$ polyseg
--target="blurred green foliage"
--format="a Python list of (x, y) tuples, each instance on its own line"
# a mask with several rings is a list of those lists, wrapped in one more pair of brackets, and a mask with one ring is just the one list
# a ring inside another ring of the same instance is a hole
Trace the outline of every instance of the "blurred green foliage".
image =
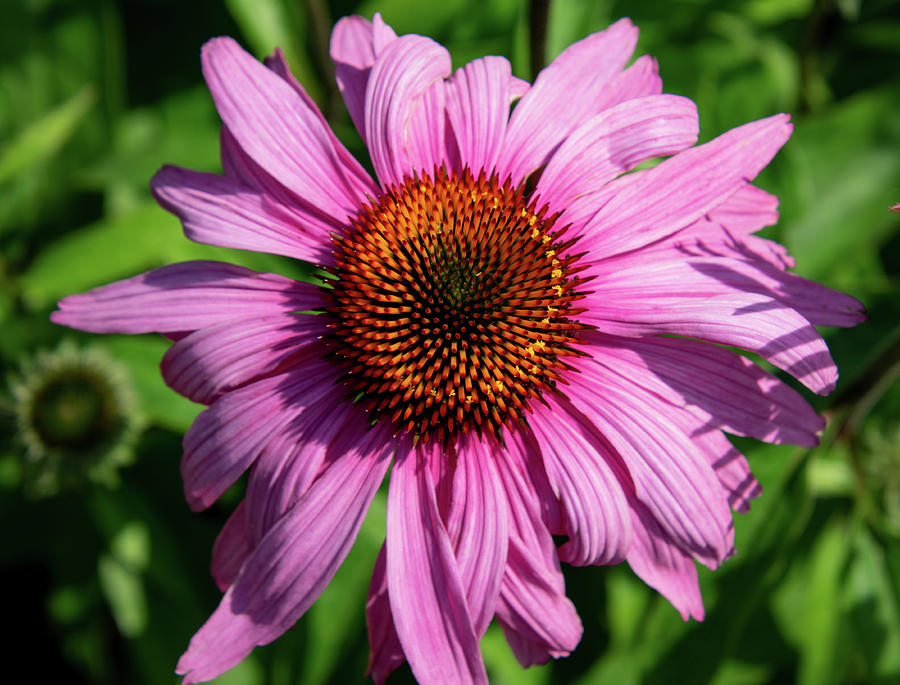
[[(448, 46), (457, 66), (485, 53), (506, 54), (518, 76), (531, 77), (529, 4), (521, 0), (449, 0), (427, 5), (416, 0), (366, 0), (362, 3), (278, 0), (5, 0), (0, 33), (0, 364), (7, 378), (37, 349), (55, 347), (62, 338), (100, 345), (129, 368), (147, 422), (134, 460), (115, 489), (85, 485), (48, 499), (29, 499), (20, 486), (22, 447), (14, 435), (11, 391), (0, 389), (0, 523), (0, 576), (7, 591), (6, 681), (24, 677), (80, 683), (173, 684), (176, 658), (219, 599), (207, 569), (213, 538), (239, 496), (238, 487), (204, 515), (190, 514), (182, 500), (178, 471), (181, 436), (199, 410), (164, 387), (156, 367), (168, 343), (160, 338), (90, 337), (53, 327), (46, 318), (59, 297), (169, 262), (214, 257), (299, 277), (305, 271), (287, 259), (195, 245), (183, 239), (177, 220), (154, 205), (146, 188), (150, 177), (163, 162), (218, 171), (218, 122), (199, 71), (199, 47), (210, 35), (232, 34), (260, 57), (281, 44), (297, 74), (354, 153), (366, 159), (331, 80), (326, 47), (331, 23), (344, 14), (381, 12), (397, 31), (428, 34)], [(890, 0), (554, 0), (547, 15), (545, 59), (625, 14), (642, 28), (639, 52), (656, 55), (667, 91), (689, 96), (699, 104), (703, 140), (743, 122), (784, 110), (794, 113), (795, 135), (759, 181), (781, 198), (782, 221), (768, 233), (791, 248), (799, 272), (863, 299), (872, 319), (857, 329), (826, 334), (843, 374), (837, 393), (815, 404), (831, 420), (820, 447), (811, 451), (740, 441), (766, 491), (748, 515), (736, 517), (738, 555), (714, 574), (700, 570), (708, 617), (704, 623), (682, 623), (675, 611), (624, 568), (567, 569), (568, 588), (585, 622), (585, 639), (571, 658), (523, 672), (493, 627), (482, 641), (485, 659), (494, 683), (709, 683), (713, 685), (900, 683), (900, 217), (886, 211), (900, 196), (900, 3)], [(384, 499), (379, 498), (350, 557), (321, 599), (295, 629), (217, 681), (229, 685), (360, 682), (368, 658), (362, 610), (371, 567), (383, 536)], [(15, 657), (40, 652), (40, 663)], [(391, 682), (410, 682), (408, 669)]]

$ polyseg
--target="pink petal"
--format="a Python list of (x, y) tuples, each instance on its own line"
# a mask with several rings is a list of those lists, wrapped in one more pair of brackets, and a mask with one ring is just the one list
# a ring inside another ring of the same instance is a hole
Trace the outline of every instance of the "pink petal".
[(77, 295), (68, 296), (59, 302), (59, 311), (51, 313), (51, 320), (58, 324), (96, 333), (173, 333), (193, 330), (230, 320), (317, 309), (324, 305), (317, 287), (272, 274), (262, 274), (234, 265), (209, 261), (192, 261), (163, 267)]
[(234, 582), (242, 566), (253, 550), (248, 536), (245, 503), (243, 499), (229, 517), (216, 539), (212, 550), (211, 573), (219, 589), (223, 592)]
[(251, 470), (245, 498), (248, 522), (248, 533), (253, 544), (257, 544), (277, 522), (303, 496), (320, 472), (330, 446), (342, 433), (365, 432), (368, 428), (359, 410), (346, 396), (346, 389), (333, 381), (321, 382), (307, 390), (302, 402), (290, 423), (267, 444)]
[(392, 472), (388, 497), (387, 522), (387, 582), (392, 613), (399, 638), (414, 675), (420, 682), (487, 683), (478, 642), (467, 607), (465, 593), (449, 538), (439, 515), (431, 473), (424, 461), (424, 454), (417, 450), (396, 461)]
[(396, 39), (396, 35), (392, 28), (384, 23), (379, 13), (375, 13), (372, 23), (360, 16), (350, 16), (342, 18), (335, 24), (330, 41), (330, 54), (335, 66), (335, 78), (348, 111), (354, 124), (365, 142), (365, 104), (367, 84), (372, 65), (386, 44)]
[(691, 558), (675, 545), (670, 542), (651, 514), (643, 507), (639, 505), (632, 512), (632, 522), (634, 533), (634, 540), (627, 559), (632, 569), (646, 584), (655, 589), (673, 604), (685, 621), (692, 617), (698, 620), (704, 620), (704, 611), (696, 568)]
[[(669, 272), (677, 270), (684, 274), (680, 280), (686, 285), (694, 281), (698, 288), (761, 294), (775, 299), (799, 313), (812, 324), (845, 327), (855, 326), (866, 319), (863, 305), (855, 298), (794, 274), (785, 272), (782, 264), (774, 264), (769, 260), (762, 259), (742, 242), (727, 235), (717, 241), (680, 242), (672, 245), (662, 243), (642, 251), (640, 259), (653, 259), (659, 263), (670, 261)], [(622, 262), (615, 258), (608, 262), (609, 271), (613, 273)], [(651, 249), (654, 256), (648, 256)]]
[(602, 441), (588, 421), (565, 400), (545, 394), (546, 405), (535, 405), (528, 422), (533, 430), (543, 458), (549, 480), (562, 504), (566, 533), (570, 539), (559, 550), (560, 560), (574, 565), (613, 564), (622, 561), (630, 544), (630, 524), (627, 503), (623, 487), (631, 487), (627, 473), (615, 454)]
[(330, 449), (328, 467), (297, 504), (268, 533), (242, 567), (238, 576), (211, 617), (194, 636), (187, 651), (180, 659), (177, 670), (187, 684), (210, 680), (239, 663), (255, 646), (270, 643), (293, 625), (321, 594), (348, 553), (389, 464), (394, 443), (385, 430), (374, 429), (365, 432), (344, 434)]
[(654, 250), (674, 249), (686, 255), (717, 255), (745, 259), (752, 262), (764, 262), (782, 271), (795, 265), (795, 262), (783, 246), (775, 242), (750, 234), (741, 235), (717, 223), (713, 223), (706, 218), (701, 218), (685, 228), (645, 249)]
[(510, 109), (512, 79), (510, 63), (504, 57), (488, 56), (471, 62), (455, 72), (447, 84), (447, 117), (456, 140), (462, 164), (470, 169), (477, 175), (480, 170), (489, 171), (493, 169), (503, 141)]
[(198, 416), (184, 438), (184, 454), (181, 466), (186, 498), (193, 510), (202, 510), (211, 504), (253, 463), (265, 446), (323, 394), (331, 393), (338, 373), (332, 364), (317, 358), (316, 350), (310, 349), (306, 359), (287, 372), (257, 381), (222, 396)]
[(289, 220), (285, 211), (278, 212), (270, 211), (267, 206), (271, 201), (235, 180), (208, 173), (196, 172), (172, 166), (164, 166), (151, 181), (151, 191), (161, 206), (181, 218), (187, 238), (199, 243), (278, 254), (321, 264), (327, 256), (328, 238), (325, 234)]
[(594, 334), (589, 337), (593, 360), (579, 362), (579, 370), (595, 383), (603, 383), (607, 374), (613, 374), (623, 383), (633, 383), (690, 412), (708, 429), (720, 429), (774, 443), (788, 443), (811, 447), (818, 444), (817, 434), (824, 426), (824, 422), (801, 395), (745, 358), (717, 346), (684, 339), (654, 338), (621, 338)]
[(628, 68), (615, 76), (605, 90), (601, 104), (603, 108), (611, 107), (632, 98), (662, 94), (663, 86), (656, 59), (648, 55), (638, 57)]
[(767, 226), (775, 225), (779, 217), (778, 210), (779, 201), (777, 197), (749, 183), (744, 183), (723, 203), (708, 213), (709, 220), (723, 226), (732, 231), (746, 234), (755, 232)]
[(650, 260), (643, 265), (604, 264), (605, 281), (599, 278), (591, 283), (594, 291), (585, 298), (586, 311), (581, 318), (606, 333), (625, 336), (644, 336), (654, 334), (673, 334), (741, 348), (756, 353), (792, 375), (814, 392), (826, 395), (834, 389), (837, 379), (837, 369), (823, 340), (810, 323), (793, 309), (770, 297), (730, 288), (691, 269), (683, 260), (660, 261)]
[(284, 313), (222, 323), (200, 329), (179, 340), (166, 352), (161, 365), (163, 377), (167, 384), (182, 395), (196, 402), (210, 404), (220, 394), (244, 384), (256, 378), (274, 373), (301, 349), (324, 335), (328, 331), (320, 316)]
[(537, 184), (535, 193), (551, 205), (551, 211), (564, 211), (563, 223), (581, 224), (597, 211), (594, 194), (615, 177), (652, 158), (674, 154), (696, 143), (699, 128), (696, 106), (690, 99), (672, 95), (652, 95), (627, 100), (589, 119), (571, 134), (550, 159)]
[(609, 187), (605, 197), (598, 196), (597, 203), (599, 210), (584, 228), (585, 240), (595, 258), (627, 252), (665, 237), (692, 223), (725, 201), (766, 166), (790, 135), (792, 128), (786, 115), (778, 115), (738, 127), (705, 144), (684, 151), (653, 168), (624, 177)]
[(392, 618), (388, 595), (386, 569), (386, 547), (382, 546), (374, 568), (369, 593), (366, 604), (366, 620), (370, 651), (370, 656), (366, 675), (372, 678), (377, 685), (383, 684), (389, 675), (406, 661)]
[(447, 533), (454, 549), (461, 582), (465, 591), (468, 610), (476, 636), (482, 637), (493, 616), (506, 564), (508, 541), (507, 504), (494, 464), (497, 459), (502, 459), (502, 448), (490, 446), (483, 439), (472, 434), (459, 439), (457, 463), (452, 484), (453, 495), (446, 518)]
[(445, 87), (442, 80), (450, 74), (451, 66), (449, 53), (441, 46), (428, 38), (407, 34), (385, 45), (373, 65), (367, 85), (365, 111), (365, 136), (376, 175), (383, 186), (398, 185), (417, 170), (430, 175), (447, 159), (444, 144), (444, 113)]
[(309, 100), (302, 98), (292, 86), (239, 47), (233, 39), (222, 37), (207, 41), (202, 52), (203, 72), (221, 118), (245, 152), (280, 183), (324, 213), (340, 221), (356, 213), (374, 189), (368, 177), (343, 148), (335, 146), (335, 140), (317, 110), (310, 108)]
[(594, 373), (590, 379), (581, 374), (571, 374), (567, 393), (573, 404), (593, 423), (624, 461), (633, 482), (637, 499), (647, 507), (670, 538), (700, 561), (714, 568), (733, 552), (731, 513), (724, 492), (712, 468), (686, 434), (668, 415), (669, 406), (632, 384), (625, 384), (612, 374), (604, 374), (602, 386), (597, 383), (598, 374)]
[(507, 453), (497, 461), (498, 471), (509, 507), (509, 549), (507, 566), (497, 607), (497, 618), (517, 658), (524, 667), (545, 662), (549, 659), (568, 655), (581, 640), (582, 626), (573, 604), (565, 595), (565, 584), (553, 540), (541, 517), (542, 504), (532, 482), (530, 462), (538, 458), (538, 448), (532, 437), (520, 434), (508, 436)]
[(719, 481), (728, 493), (728, 501), (732, 509), (745, 514), (750, 508), (750, 501), (762, 494), (762, 488), (751, 472), (750, 467), (744, 455), (732, 445), (724, 434), (719, 431), (710, 431), (693, 436), (693, 440), (710, 459)]
[(603, 31), (593, 34), (569, 47), (539, 74), (533, 85), (518, 103), (511, 116), (503, 150), (496, 166), (501, 178), (511, 175), (514, 186), (519, 183), (535, 170), (544, 164), (557, 146), (575, 129), (609, 104), (609, 84), (623, 68), (636, 46), (638, 31), (628, 19), (622, 19)]

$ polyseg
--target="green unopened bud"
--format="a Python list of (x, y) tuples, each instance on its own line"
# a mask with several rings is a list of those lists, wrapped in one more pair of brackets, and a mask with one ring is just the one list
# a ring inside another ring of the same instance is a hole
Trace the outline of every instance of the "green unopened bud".
[(22, 365), (20, 375), (12, 380), (11, 386), (16, 405), (18, 433), (25, 449), (24, 482), (29, 493), (40, 496), (53, 494), (62, 488), (86, 482), (102, 483), (111, 486), (116, 485), (118, 468), (132, 460), (134, 443), (141, 423), (131, 384), (122, 366), (103, 350), (94, 347), (82, 348), (66, 342), (53, 351), (39, 353)]

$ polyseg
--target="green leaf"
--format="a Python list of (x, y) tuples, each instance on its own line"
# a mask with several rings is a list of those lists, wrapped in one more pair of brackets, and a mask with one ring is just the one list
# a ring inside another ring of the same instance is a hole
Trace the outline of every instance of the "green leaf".
[(288, 276), (297, 277), (305, 273), (304, 267), (294, 266), (299, 264), (270, 255), (199, 245), (184, 238), (178, 219), (151, 202), (146, 202), (132, 212), (86, 226), (70, 233), (44, 250), (20, 280), (24, 299), (34, 309), (43, 308), (66, 295), (134, 275), (144, 270), (170, 263), (194, 259), (210, 259), (232, 262), (260, 271), (278, 270)]
[(17, 137), (7, 144), (0, 155), (0, 183), (5, 182), (26, 170), (53, 156), (69, 139), (86, 116), (96, 101), (96, 93), (93, 86), (87, 84), (73, 97), (20, 132)]

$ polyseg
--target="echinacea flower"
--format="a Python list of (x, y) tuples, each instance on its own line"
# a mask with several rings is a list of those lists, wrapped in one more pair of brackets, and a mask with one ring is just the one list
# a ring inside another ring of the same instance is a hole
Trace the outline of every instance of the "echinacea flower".
[(23, 488), (29, 495), (37, 497), (50, 496), (64, 489), (93, 484), (115, 486), (118, 481), (118, 470), (134, 459), (133, 447), (143, 424), (131, 382), (123, 366), (101, 348), (91, 347), (82, 348), (65, 340), (55, 350), (41, 351), (23, 361), (17, 374), (10, 379), (18, 437), (23, 447)]
[(316, 264), (327, 277), (320, 286), (213, 261), (168, 266), (61, 301), (53, 321), (91, 332), (162, 333), (175, 341), (162, 362), (163, 377), (179, 394), (208, 405), (185, 436), (182, 469), (187, 500), (197, 511), (209, 506), (248, 468), (247, 493), (216, 540), (211, 571), (225, 595), (177, 665), (187, 684), (212, 679), (291, 627), (318, 597), (344, 559), (390, 464), (386, 541), (375, 567), (366, 610), (371, 650), (370, 672), (379, 683), (405, 659), (421, 683), (486, 681), (478, 643), (493, 617), (524, 667), (568, 654), (580, 640), (582, 625), (566, 594), (559, 561), (577, 565), (629, 564), (642, 579), (669, 599), (685, 619), (704, 617), (694, 561), (714, 569), (733, 552), (732, 509), (744, 512), (760, 487), (724, 433), (812, 447), (823, 423), (798, 392), (728, 347), (754, 352), (820, 395), (833, 390), (838, 372), (815, 325), (852, 326), (863, 319), (858, 301), (785, 271), (793, 263), (782, 247), (752, 234), (776, 220), (777, 199), (750, 183), (791, 135), (786, 114), (751, 122), (697, 147), (697, 108), (688, 98), (665, 94), (652, 57), (630, 61), (638, 30), (626, 19), (569, 47), (529, 84), (512, 76), (508, 60), (488, 55), (452, 72), (447, 49), (421, 35), (399, 36), (377, 16), (338, 21), (330, 41), (338, 86), (371, 158), (375, 179), (345, 150), (277, 51), (263, 66), (228, 38), (213, 39), (202, 49), (203, 72), (222, 120), (222, 176), (166, 166), (151, 181), (158, 202), (181, 219), (188, 237), (198, 242), (275, 253)]

